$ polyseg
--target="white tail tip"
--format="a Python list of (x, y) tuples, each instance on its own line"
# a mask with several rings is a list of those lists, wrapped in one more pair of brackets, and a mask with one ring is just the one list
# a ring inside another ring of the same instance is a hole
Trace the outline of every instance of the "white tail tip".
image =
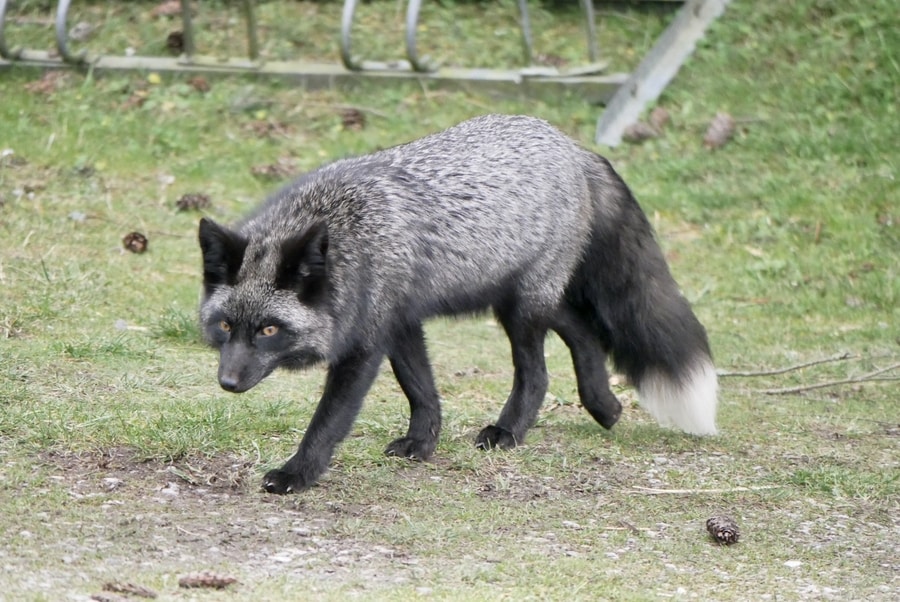
[(675, 427), (693, 435), (713, 435), (717, 433), (716, 422), (717, 394), (718, 386), (714, 367), (708, 358), (703, 358), (694, 365), (683, 382), (678, 382), (658, 373), (648, 373), (642, 379), (638, 387), (639, 402), (663, 427)]

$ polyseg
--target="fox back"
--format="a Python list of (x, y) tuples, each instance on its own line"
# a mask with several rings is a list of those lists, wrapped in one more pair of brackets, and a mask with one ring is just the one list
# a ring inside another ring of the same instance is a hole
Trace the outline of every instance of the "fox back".
[(472, 312), (503, 303), (505, 295), (519, 294), (528, 310), (547, 311), (558, 303), (585, 244), (595, 212), (588, 191), (590, 173), (602, 174), (598, 159), (545, 122), (531, 117), (486, 116), (419, 140), (364, 156), (336, 161), (303, 176), (278, 192), (232, 233), (204, 220), (200, 240), (223, 242), (207, 259), (207, 283), (202, 315), (209, 341), (215, 343), (221, 315), (237, 316), (246, 337), (271, 322), (291, 334), (286, 366), (333, 360), (354, 345), (378, 346), (389, 336), (397, 320), (416, 321), (433, 315)]

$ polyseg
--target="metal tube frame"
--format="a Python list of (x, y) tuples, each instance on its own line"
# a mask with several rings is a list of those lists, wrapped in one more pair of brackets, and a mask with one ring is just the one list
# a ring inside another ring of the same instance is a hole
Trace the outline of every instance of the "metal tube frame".
[[(198, 55), (190, 0), (180, 0), (183, 43), (183, 53), (172, 66), (172, 59), (161, 57), (125, 57), (95, 54), (83, 49), (76, 52), (71, 49), (67, 22), (72, 0), (58, 0), (55, 21), (55, 38), (58, 56), (54, 58), (50, 53), (9, 46), (5, 34), (9, 1), (0, 0), (0, 66), (18, 63), (50, 67), (69, 66), (120, 69), (153, 67), (163, 70), (179, 70), (271, 73), (316, 78), (321, 76), (332, 79), (342, 75), (336, 66), (304, 62), (272, 61), (265, 65), (261, 57), (254, 0), (243, 0), (242, 5), (246, 28), (248, 61), (235, 58), (220, 60)], [(577, 86), (589, 85), (592, 80), (607, 87), (610, 81), (622, 79), (622, 74), (604, 78), (598, 74), (604, 66), (597, 64), (560, 73), (552, 69), (530, 69), (534, 55), (533, 34), (526, 0), (517, 0), (525, 66), (522, 70), (460, 69), (443, 69), (428, 56), (419, 56), (417, 33), (423, 0), (407, 0), (405, 27), (406, 58), (392, 61), (369, 61), (351, 53), (351, 37), (358, 0), (344, 0), (341, 24), (340, 53), (343, 68), (352, 73), (375, 76), (383, 74), (393, 77), (419, 76), (429, 79), (459, 82), (469, 81), (475, 84), (490, 82), (522, 83), (545, 80), (549, 83), (564, 84), (569, 81)], [(589, 58), (595, 62), (597, 56), (593, 6), (590, 0), (580, 0), (586, 19)]]

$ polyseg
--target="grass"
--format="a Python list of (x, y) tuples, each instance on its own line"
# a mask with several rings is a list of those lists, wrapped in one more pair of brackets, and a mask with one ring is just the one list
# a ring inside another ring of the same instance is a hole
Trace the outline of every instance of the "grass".
[[(900, 22), (888, 1), (865, 3), (807, 0), (792, 3), (733, 3), (659, 102), (673, 115), (665, 135), (641, 145), (602, 150), (629, 182), (657, 229), (673, 271), (709, 332), (720, 370), (763, 370), (850, 352), (852, 358), (771, 376), (722, 378), (720, 437), (699, 439), (660, 429), (636, 406), (633, 390), (619, 387), (626, 414), (612, 432), (603, 431), (580, 409), (566, 348), (556, 337), (547, 341), (551, 393), (526, 445), (510, 453), (479, 453), (471, 447), (475, 432), (496, 417), (511, 380), (507, 343), (489, 318), (433, 321), (427, 330), (446, 416), (435, 460), (420, 465), (383, 457), (382, 447), (405, 428), (407, 405), (387, 370), (377, 381), (358, 422), (320, 486), (299, 496), (276, 498), (258, 493), (260, 475), (291, 454), (313, 410), (324, 373), (276, 374), (246, 395), (227, 395), (215, 386), (216, 357), (199, 343), (195, 315), (200, 279), (195, 212), (178, 212), (174, 203), (187, 192), (210, 195), (209, 215), (226, 222), (238, 219), (279, 183), (253, 174), (253, 167), (280, 164), (302, 173), (330, 159), (395, 144), (489, 111), (532, 113), (548, 119), (589, 146), (599, 110), (573, 98), (543, 101), (365, 84), (343, 91), (304, 92), (281, 82), (213, 78), (203, 93), (188, 80), (138, 73), (99, 77), (69, 74), (37, 87), (41, 73), (16, 68), (0, 72), (0, 149), (14, 150), (0, 159), (0, 538), (0, 599), (44, 600), (88, 596), (123, 575), (177, 599), (177, 575), (206, 568), (237, 575), (240, 585), (199, 599), (469, 599), (476, 596), (537, 599), (895, 599), (900, 587), (894, 542), (900, 534), (897, 384), (874, 380), (786, 395), (764, 395), (765, 390), (858, 376), (895, 364), (900, 353), (900, 189), (897, 160)], [(428, 52), (469, 66), (489, 57), (512, 63), (520, 52), (510, 18), (511, 3), (426, 6)], [(268, 56), (335, 58), (334, 35), (312, 25), (337, 19), (339, 3), (269, 2), (260, 4)], [(74, 17), (102, 24), (91, 47), (161, 53), (170, 23), (146, 16), (153, 3), (79, 3)], [(665, 12), (602, 8), (601, 43), (616, 70), (630, 68), (665, 22)], [(544, 50), (576, 61), (583, 49), (574, 12), (535, 5), (535, 25), (554, 24)], [(202, 3), (203, 41), (220, 50), (239, 44), (225, 4)], [(732, 514), (744, 530), (741, 544), (722, 549), (707, 540), (702, 521), (720, 512)], [(740, 118), (735, 140), (714, 152), (702, 147), (703, 130), (717, 110)], [(20, 2), (27, 23), (6, 29), (7, 37), (37, 45), (49, 31), (39, 2)], [(360, 26), (385, 31), (403, 19), (392, 2), (360, 6)], [(149, 236), (148, 253), (125, 253), (120, 239), (134, 229)], [(360, 107), (368, 119), (361, 130), (343, 127), (341, 108)], [(397, 51), (387, 36), (358, 36), (376, 54)], [(646, 488), (695, 492), (652, 495)], [(466, 44), (451, 43), (457, 30), (466, 33)]]

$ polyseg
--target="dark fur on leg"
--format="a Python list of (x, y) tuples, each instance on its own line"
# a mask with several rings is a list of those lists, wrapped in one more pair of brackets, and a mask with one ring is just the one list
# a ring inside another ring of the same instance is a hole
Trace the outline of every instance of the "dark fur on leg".
[(409, 401), (411, 414), (407, 435), (390, 443), (384, 452), (389, 456), (397, 456), (426, 461), (433, 453), (437, 444), (441, 423), (440, 398), (434, 382), (421, 323), (416, 323), (401, 331), (394, 342), (394, 347), (390, 355), (390, 361), (397, 380)]
[(263, 487), (267, 492), (282, 494), (299, 492), (313, 485), (326, 470), (336, 445), (347, 436), (362, 405), (364, 397), (376, 377), (382, 358), (381, 353), (371, 352), (352, 356), (333, 365), (329, 370), (323, 394), (315, 413), (296, 454), (287, 461), (280, 469), (269, 471), (263, 479)]
[(563, 340), (569, 348), (572, 356), (579, 395), (582, 405), (599, 424), (607, 429), (611, 429), (618, 421), (622, 412), (621, 404), (609, 387), (609, 377), (605, 366), (606, 354), (599, 338), (592, 332), (589, 320), (579, 315), (568, 303), (564, 303), (554, 317), (551, 327)]
[(548, 387), (548, 377), (544, 357), (544, 341), (546, 334), (546, 327), (519, 316), (513, 311), (498, 311), (498, 316), (510, 340), (514, 367), (514, 384), (509, 397), (502, 410), (496, 425), (491, 425), (482, 430), (476, 438), (476, 447), (481, 449), (502, 448), (511, 448), (523, 442), (526, 432), (534, 423)]

